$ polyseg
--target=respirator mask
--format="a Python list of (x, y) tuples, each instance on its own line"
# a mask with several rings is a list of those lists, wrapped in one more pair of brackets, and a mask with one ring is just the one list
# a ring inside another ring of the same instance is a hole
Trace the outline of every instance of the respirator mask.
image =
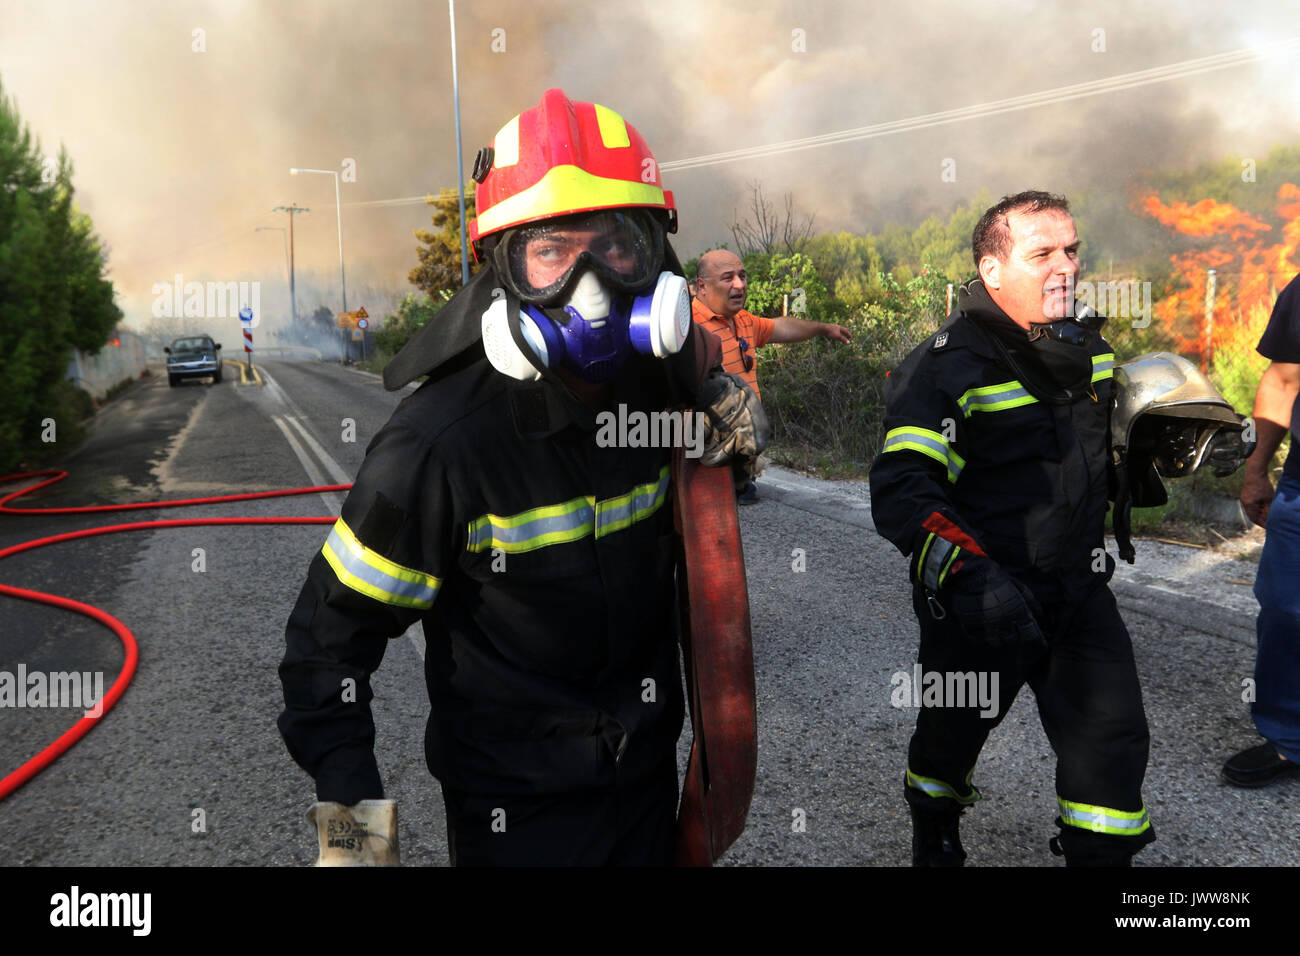
[(663, 270), (664, 229), (655, 217), (642, 209), (616, 209), (568, 216), (507, 230), (492, 250), (493, 265), (505, 288), (482, 315), (483, 347), (493, 367), (516, 380), (537, 380), (546, 369), (567, 368), (583, 381), (596, 384), (612, 381), (631, 352), (663, 358), (680, 350), (690, 330), (691, 313), (685, 278)]

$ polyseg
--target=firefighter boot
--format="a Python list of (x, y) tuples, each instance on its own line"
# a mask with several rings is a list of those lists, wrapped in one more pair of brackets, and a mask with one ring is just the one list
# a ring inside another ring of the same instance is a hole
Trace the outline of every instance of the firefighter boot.
[(1133, 856), (1144, 846), (1155, 839), (1154, 828), (1150, 827), (1138, 837), (1119, 836), (1097, 833), (1070, 826), (1061, 826), (1061, 834), (1050, 839), (1049, 846), (1053, 854), (1065, 857), (1067, 868), (1078, 867), (1129, 867)]
[(966, 854), (960, 841), (959, 822), (965, 806), (955, 805), (950, 800), (936, 801), (949, 805), (938, 808), (917, 805), (920, 801), (909, 798), (908, 802), (912, 820), (913, 836), (913, 867), (956, 867), (965, 866)]

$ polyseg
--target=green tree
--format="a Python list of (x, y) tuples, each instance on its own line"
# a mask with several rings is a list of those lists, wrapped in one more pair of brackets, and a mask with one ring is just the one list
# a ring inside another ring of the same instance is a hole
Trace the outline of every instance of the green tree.
[(846, 314), (854, 314), (869, 302), (879, 299), (881, 289), (877, 277), (884, 269), (884, 262), (874, 237), (842, 232), (818, 235), (808, 240), (803, 251), (810, 257), (826, 285), (841, 304)]
[[(453, 292), (461, 287), (461, 259), (459, 197), (456, 190), (445, 189), (430, 202), (434, 209), (432, 220), (433, 230), (415, 230), (415, 236), (421, 244), (416, 249), (419, 264), (410, 270), (408, 280), (425, 294), (431, 296), (445, 290)], [(474, 183), (466, 189), (466, 216), (472, 219), (476, 216)], [(481, 266), (470, 255), (470, 275), (475, 274)]]
[(395, 313), (389, 314), (375, 335), (376, 349), (376, 364), (381, 366), (401, 349), (411, 337), (433, 318), (450, 297), (450, 293), (444, 290), (435, 296), (407, 294), (398, 305)]
[(787, 308), (790, 313), (824, 322), (836, 321), (844, 312), (841, 303), (832, 296), (810, 257), (802, 253), (765, 255), (755, 254), (744, 257), (743, 261), (749, 276), (746, 309), (755, 314), (771, 317), (783, 314), (783, 308)]
[(73, 199), (72, 164), (63, 150), (56, 161), (46, 159), (21, 119), (15, 103), (0, 90), (0, 363), (0, 467), (11, 467), (27, 451), (40, 446), (45, 420), (53, 417), (66, 436), (76, 421), (67, 421), (64, 379), (73, 348), (94, 354), (102, 347), (123, 313), (114, 304), (112, 285), (104, 277), (106, 255), (87, 216), (77, 210)]

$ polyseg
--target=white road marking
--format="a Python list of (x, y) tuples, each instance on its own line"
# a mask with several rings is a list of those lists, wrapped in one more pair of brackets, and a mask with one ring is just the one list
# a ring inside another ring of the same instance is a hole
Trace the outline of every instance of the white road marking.
[[(312, 485), (319, 486), (336, 483), (327, 480), (280, 415), (273, 415), (272, 420), (283, 434), (307, 475)], [(342, 497), (338, 492), (320, 493), (321, 498), (332, 514), (341, 513)]]
[(286, 421), (297, 430), (333, 478), (335, 483), (342, 484), (352, 483), (353, 476), (347, 473), (316, 440), (295, 416), (285, 416)]
[[(350, 484), (353, 479), (311, 434), (295, 415), (272, 415), (272, 420), (280, 430), (304, 469), (313, 485), (338, 484)], [(274, 380), (259, 368), (264, 380), (266, 390), (275, 402), (288, 408), (297, 408)], [(422, 662), (426, 656), (426, 643), (421, 626), (418, 622), (406, 630), (405, 635), (411, 644)], [(333, 514), (341, 512), (343, 498), (340, 493), (323, 493), (319, 495)], [(316, 462), (307, 452), (292, 431), (297, 431), (334, 480), (328, 481), (317, 467)], [(417, 386), (413, 383), (405, 388), (412, 391)]]

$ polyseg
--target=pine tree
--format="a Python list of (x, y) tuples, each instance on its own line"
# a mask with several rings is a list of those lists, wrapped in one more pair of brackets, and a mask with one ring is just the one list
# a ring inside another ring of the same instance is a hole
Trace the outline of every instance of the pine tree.
[(90, 353), (98, 352), (123, 314), (114, 304), (112, 284), (103, 278), (106, 258), (88, 217), (75, 209), (71, 162), (64, 150), (55, 162), (44, 159), (11, 98), (0, 89), (0, 469), (11, 467), (28, 450), (38, 445), (45, 418), (59, 419), (64, 414), (58, 396), (74, 347)]
[[(435, 231), (417, 230), (414, 234), (421, 244), (417, 247), (418, 265), (410, 270), (408, 278), (411, 283), (431, 297), (444, 290), (454, 292), (461, 287), (461, 261), (459, 199), (456, 189), (444, 189), (431, 203), (434, 209), (432, 220)], [(473, 183), (466, 189), (466, 214), (470, 219), (476, 216)], [(470, 255), (470, 275), (475, 274), (481, 266)]]

